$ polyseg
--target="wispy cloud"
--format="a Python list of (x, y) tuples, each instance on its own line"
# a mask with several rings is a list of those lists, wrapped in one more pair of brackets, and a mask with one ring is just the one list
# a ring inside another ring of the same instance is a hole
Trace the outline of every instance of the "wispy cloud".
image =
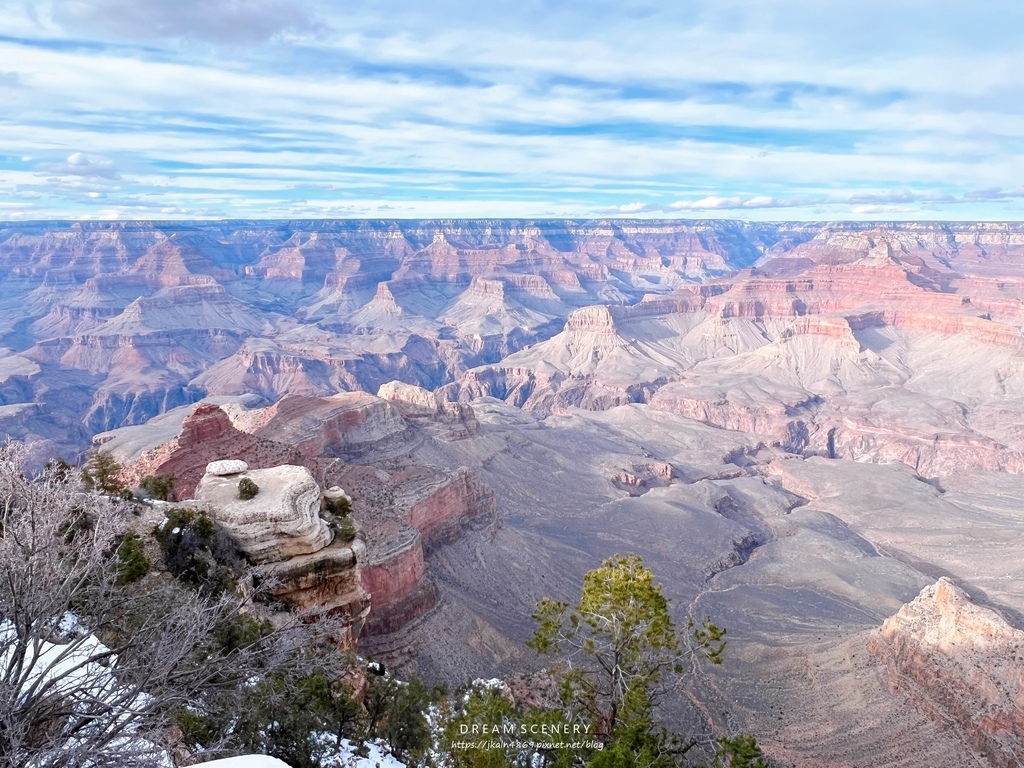
[(98, 208), (130, 215), (370, 215), (388, 205), (408, 215), (566, 215), (795, 217), (901, 214), (940, 217), (1023, 218), (1024, 197), (1016, 192), (1024, 167), (1024, 52), (1011, 30), (1024, 24), (1024, 10), (939, 0), (925, 12), (875, 0), (824, 7), (815, 0), (752, 4), (738, 0), (654, 6), (596, 0), (586, 6), (531, 0), (513, 6), (450, 0), (427, 4), (398, 0), (342, 9), (326, 0), (231, 0), (219, 4), (194, 0), (0, 1), (7, 37), (0, 37), (0, 88), (10, 105), (0, 117), (0, 202), (32, 199), (39, 216), (95, 216)]
[(116, 180), (120, 178), (120, 174), (109, 159), (92, 157), (80, 151), (69, 154), (63, 163), (55, 164), (41, 164), (40, 169), (43, 174), (48, 175), (79, 177), (85, 179), (97, 179)]
[(815, 196), (791, 198), (778, 198), (761, 195), (754, 197), (710, 195), (698, 199), (677, 201), (665, 204), (647, 203), (637, 201), (605, 209), (609, 214), (670, 213), (676, 211), (725, 211), (738, 214), (753, 209), (776, 209), (797, 208), (821, 211), (841, 209), (857, 214), (909, 213), (921, 210), (914, 204), (926, 204), (932, 207), (972, 205), (980, 202), (1024, 200), (1024, 189), (1008, 190), (994, 188), (969, 191), (958, 197), (947, 193), (938, 192), (888, 191), (841, 196)]
[(143, 40), (178, 39), (234, 45), (260, 44), (287, 33), (310, 32), (322, 27), (302, 3), (291, 0), (173, 0), (95, 0), (86, 4), (75, 0), (59, 0), (52, 7), (52, 19), (63, 28)]

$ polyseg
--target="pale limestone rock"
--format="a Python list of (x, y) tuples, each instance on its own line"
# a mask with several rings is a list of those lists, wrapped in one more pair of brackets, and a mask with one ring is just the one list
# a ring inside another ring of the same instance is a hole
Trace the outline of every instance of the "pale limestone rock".
[(229, 476), (243, 473), (248, 470), (248, 464), (240, 460), (218, 460), (208, 464), (206, 468), (206, 473), (211, 475), (220, 476)]
[(993, 609), (977, 604), (951, 580), (942, 576), (934, 585), (926, 586), (915, 599), (904, 606), (871, 634), (869, 649), (885, 666), (890, 685), (895, 689), (905, 691), (912, 702), (938, 722), (955, 721), (963, 730), (968, 741), (988, 758), (991, 765), (1001, 768), (1016, 768), (1024, 751), (1024, 631), (1012, 626)]
[(333, 500), (337, 500), (341, 498), (347, 499), (351, 503), (353, 498), (343, 489), (337, 486), (332, 486), (332, 487), (324, 491), (323, 495), (326, 499)]
[(411, 406), (416, 409), (420, 409), (425, 413), (435, 413), (438, 409), (438, 400), (434, 393), (420, 387), (399, 381), (390, 381), (380, 386), (377, 393), (378, 397), (389, 401)]
[[(275, 562), (320, 551), (332, 541), (333, 534), (327, 523), (319, 515), (321, 504), (320, 489), (308, 469), (292, 464), (265, 469), (252, 470), (240, 475), (225, 476), (207, 473), (196, 488), (196, 499), (210, 508), (216, 521), (236, 538), (242, 550), (257, 563)], [(249, 478), (259, 486), (260, 492), (252, 499), (243, 500), (238, 497), (238, 485), (241, 477)]]

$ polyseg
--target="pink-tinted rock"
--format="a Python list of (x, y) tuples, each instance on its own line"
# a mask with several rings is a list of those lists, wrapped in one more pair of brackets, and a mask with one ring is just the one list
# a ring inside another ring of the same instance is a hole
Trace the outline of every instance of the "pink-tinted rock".
[(869, 646), (872, 653), (884, 663), (891, 687), (907, 694), (911, 701), (931, 716), (941, 721), (953, 720), (963, 730), (971, 744), (986, 755), (992, 765), (1001, 768), (1018, 768), (1024, 759), (1024, 631), (1014, 627), (992, 609), (977, 604), (949, 579), (941, 578), (936, 584), (929, 586), (872, 634)]

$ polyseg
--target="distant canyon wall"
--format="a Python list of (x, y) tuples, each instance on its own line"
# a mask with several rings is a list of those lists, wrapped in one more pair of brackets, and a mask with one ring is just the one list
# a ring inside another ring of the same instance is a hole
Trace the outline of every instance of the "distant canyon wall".
[[(438, 410), (488, 396), (543, 413), (647, 403), (719, 426), (763, 434), (784, 448), (866, 460), (905, 461), (929, 476), (959, 466), (1021, 470), (1024, 437), (999, 421), (996, 401), (1024, 397), (1020, 371), (1024, 352), (1024, 224), (918, 223), (769, 224), (722, 221), (321, 220), (289, 221), (24, 223), (0, 225), (0, 425), (11, 435), (36, 441), (40, 454), (75, 456), (97, 432), (144, 423), (167, 411), (209, 398), (248, 397), (282, 411), (346, 391), (374, 392), (393, 379), (434, 394)], [(875, 414), (862, 393), (885, 387), (926, 398), (942, 392), (942, 377), (955, 382), (953, 397), (973, 411), (958, 422), (932, 425)], [(290, 444), (306, 456), (348, 451), (326, 425)], [(340, 411), (332, 419), (367, 418), (367, 431), (395, 436), (393, 410), (385, 402), (366, 414)], [(744, 387), (753, 377), (764, 382), (761, 396)]]

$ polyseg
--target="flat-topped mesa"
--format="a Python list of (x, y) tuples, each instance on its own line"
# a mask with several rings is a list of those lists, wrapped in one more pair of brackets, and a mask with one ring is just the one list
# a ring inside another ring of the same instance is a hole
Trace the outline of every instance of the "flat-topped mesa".
[(605, 305), (596, 305), (577, 309), (570, 314), (565, 325), (565, 332), (596, 333), (600, 334), (615, 335), (617, 331), (614, 318), (610, 308)]
[[(206, 473), (196, 488), (195, 499), (208, 507), (216, 522), (235, 538), (243, 552), (258, 565), (281, 561), (297, 556), (312, 554), (326, 547), (333, 540), (333, 533), (327, 522), (320, 517), (322, 497), (319, 487), (307, 467), (288, 465), (250, 471), (243, 461), (216, 461), (208, 465)], [(240, 483), (245, 479), (255, 482), (259, 489), (255, 496), (247, 499), (240, 496)]]
[(444, 401), (436, 393), (417, 386), (397, 381), (384, 383), (378, 390), (377, 397), (391, 402), (402, 416), (407, 418), (424, 417), (448, 423), (450, 430), (449, 439), (459, 439), (476, 434), (479, 429), (479, 423), (471, 405), (465, 403)]
[(1020, 768), (1024, 747), (1024, 642), (1024, 631), (1012, 626), (994, 610), (977, 604), (949, 579), (942, 577), (936, 584), (925, 587), (917, 597), (884, 622), (870, 637), (869, 650), (885, 664), (889, 683), (894, 689), (905, 691), (914, 704), (940, 723), (955, 722), (972, 745), (987, 756), (991, 765), (1001, 768)]
[(504, 301), (505, 296), (505, 284), (503, 280), (499, 279), (480, 276), (474, 276), (471, 280), (467, 293), (480, 297), (491, 298)]
[(557, 296), (543, 276), (530, 274), (513, 274), (503, 275), (502, 280), (511, 293), (543, 299), (558, 300)]

